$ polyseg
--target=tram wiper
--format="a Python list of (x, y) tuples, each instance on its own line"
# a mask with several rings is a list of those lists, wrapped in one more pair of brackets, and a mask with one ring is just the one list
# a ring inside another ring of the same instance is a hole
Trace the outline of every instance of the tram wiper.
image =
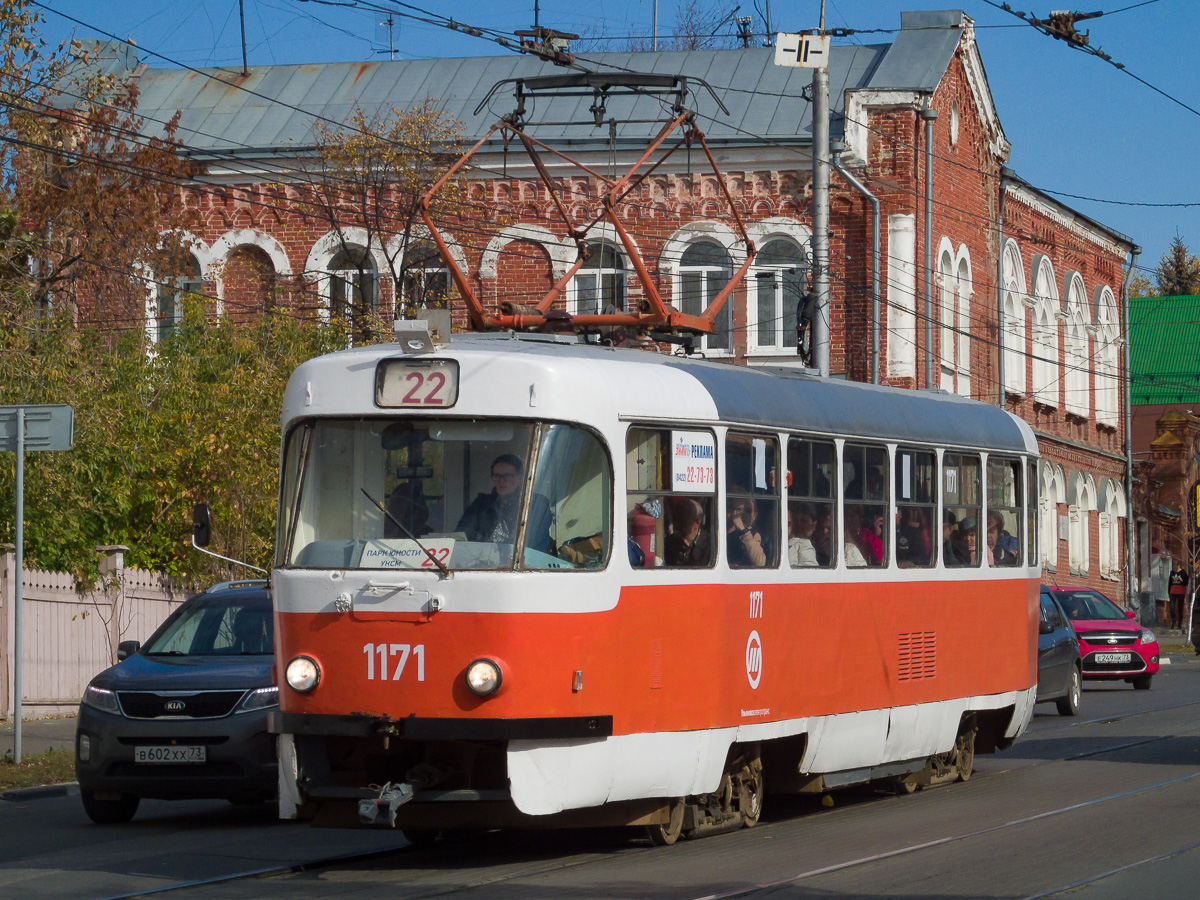
[(400, 531), (417, 545), (444, 578), (448, 578), (452, 575), (450, 569), (443, 563), (426, 547), (420, 541), (409, 528), (402, 523), (387, 509), (386, 505), (373, 497), (365, 489), (360, 486), (362, 492)]

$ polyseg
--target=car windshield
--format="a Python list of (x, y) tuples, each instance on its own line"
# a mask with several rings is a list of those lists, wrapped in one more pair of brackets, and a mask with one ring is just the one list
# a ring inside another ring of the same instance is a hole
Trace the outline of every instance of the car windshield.
[(284, 457), (278, 565), (333, 569), (490, 569), (509, 568), (556, 569), (601, 568), (607, 563), (611, 541), (611, 465), (607, 451), (595, 435), (583, 428), (562, 424), (484, 419), (421, 418), (310, 421), (290, 431)]
[(271, 597), (263, 591), (247, 595), (202, 594), (192, 598), (175, 611), (148, 641), (142, 652), (149, 656), (221, 656), (274, 655)]
[(1058, 591), (1055, 596), (1059, 603), (1070, 619), (1077, 621), (1082, 620), (1109, 620), (1126, 618), (1125, 612), (1111, 600), (1099, 592), (1088, 590)]

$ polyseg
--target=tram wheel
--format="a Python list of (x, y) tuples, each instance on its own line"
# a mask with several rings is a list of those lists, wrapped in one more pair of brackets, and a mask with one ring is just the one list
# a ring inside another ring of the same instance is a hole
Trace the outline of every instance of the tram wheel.
[(758, 824), (762, 812), (763, 796), (763, 778), (761, 765), (751, 766), (749, 778), (744, 776), (740, 779), (738, 802), (738, 810), (742, 815), (744, 827), (751, 828)]
[(956, 742), (958, 775), (960, 780), (965, 782), (970, 778), (973, 772), (976, 729), (972, 729), (960, 734)]
[(670, 801), (669, 812), (669, 822), (645, 826), (647, 835), (653, 845), (658, 846), (671, 846), (682, 836), (686, 805), (684, 798), (675, 798)]
[(912, 780), (913, 776), (899, 776), (891, 780), (891, 787), (894, 793), (901, 796), (912, 794), (917, 790), (918, 786), (914, 780)]

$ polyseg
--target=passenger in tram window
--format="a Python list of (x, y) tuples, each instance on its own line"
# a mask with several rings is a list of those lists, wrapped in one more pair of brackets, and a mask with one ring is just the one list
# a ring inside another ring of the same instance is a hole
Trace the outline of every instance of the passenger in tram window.
[(962, 566), (967, 563), (960, 554), (956, 538), (956, 529), (957, 519), (956, 515), (952, 510), (946, 509), (943, 514), (943, 555), (944, 565), (948, 567)]
[(760, 529), (756, 527), (757, 511), (755, 501), (748, 497), (734, 497), (729, 502), (727, 538), (727, 547), (728, 561), (731, 568), (748, 567), (763, 567), (768, 563), (768, 547), (764, 546), (764, 538)]
[(978, 544), (978, 535), (977, 520), (972, 516), (967, 516), (959, 522), (956, 532), (956, 539), (958, 554), (964, 566), (978, 566), (980, 560)]
[(833, 558), (832, 531), (833, 518), (832, 509), (832, 504), (820, 504), (817, 513), (816, 525), (813, 532), (812, 541), (816, 554), (818, 565), (824, 567), (832, 565)]
[(897, 541), (896, 548), (898, 564), (902, 567), (920, 567), (929, 565), (932, 551), (931, 537), (925, 509), (917, 506), (905, 507), (898, 511)]
[(990, 511), (987, 517), (987, 525), (986, 542), (989, 564), (997, 566), (1015, 566), (1018, 561), (1015, 552), (1007, 548), (1003, 537), (1013, 537), (1004, 530), (1003, 517), (999, 511)]
[[(503, 454), (494, 460), (491, 467), (492, 492), (478, 494), (461, 517), (456, 530), (465, 533), (469, 541), (510, 544), (515, 541), (519, 523), (521, 480), (524, 469), (524, 462), (515, 454)], [(551, 515), (549, 501), (541, 495), (535, 495), (532, 499), (527, 530), (528, 535), (526, 544), (528, 548), (545, 552), (553, 552), (550, 530)]]
[[(866, 507), (854, 505), (847, 507), (848, 542), (852, 536), (867, 566), (877, 567), (883, 564), (884, 548), (882, 536), (884, 524), (884, 516), (882, 510), (873, 506)], [(858, 522), (858, 529), (851, 531), (851, 508)]]
[(818, 565), (818, 558), (813, 538), (817, 523), (817, 515), (813, 503), (793, 503), (789, 512), (789, 520), (788, 560), (791, 567), (813, 567)]
[(705, 512), (701, 502), (691, 497), (680, 497), (672, 500), (668, 506), (671, 532), (665, 537), (664, 558), (666, 566), (683, 567), (706, 567), (710, 565), (710, 541), (704, 527)]
[(847, 567), (866, 567), (868, 563), (859, 544), (860, 536), (863, 529), (863, 507), (857, 504), (847, 504), (845, 508), (845, 538), (844, 543), (845, 561)]

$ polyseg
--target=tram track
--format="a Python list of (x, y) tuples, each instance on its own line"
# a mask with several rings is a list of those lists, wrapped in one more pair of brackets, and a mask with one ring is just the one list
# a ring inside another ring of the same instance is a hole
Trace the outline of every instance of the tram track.
[[(693, 900), (725, 900), (783, 887), (804, 881), (1029, 825), (1036, 822), (1199, 779), (1200, 772), (1191, 774), (1049, 810), (990, 826), (932, 839), (912, 846), (865, 856), (810, 870), (785, 878), (724, 892), (698, 896)], [(107, 896), (102, 900), (124, 900), (252, 880), (286, 876), (346, 865), (403, 856), (419, 850), (411, 846), (392, 849), (338, 855), (298, 864), (265, 867), (203, 879), (191, 880)], [(1123, 741), (1013, 768), (1001, 769), (981, 775), (989, 780), (1075, 760), (1091, 758), (1186, 737), (1200, 729), (1198, 724), (1195, 729), (1186, 729), (1170, 734)], [(1027, 740), (1051, 732), (1094, 726), (1103, 726), (1200, 705), (1198, 700), (1049, 726), (1025, 734)], [(498, 877), (470, 886), (461, 885), (424, 891), (422, 897), (436, 897), (485, 889), (510, 880), (549, 871), (586, 866), (602, 860), (594, 858), (574, 862), (559, 860), (538, 871), (523, 870), (519, 873)], [(1137, 867), (1151, 864), (1200, 847), (1198, 843), (1151, 856), (1049, 891), (1029, 896), (1024, 900), (1039, 900), (1097, 882)], [(626, 852), (635, 855), (657, 851), (654, 847), (630, 847)], [(855, 804), (821, 814), (828, 815), (857, 808)], [(772, 824), (784, 824), (795, 819), (790, 818)]]

